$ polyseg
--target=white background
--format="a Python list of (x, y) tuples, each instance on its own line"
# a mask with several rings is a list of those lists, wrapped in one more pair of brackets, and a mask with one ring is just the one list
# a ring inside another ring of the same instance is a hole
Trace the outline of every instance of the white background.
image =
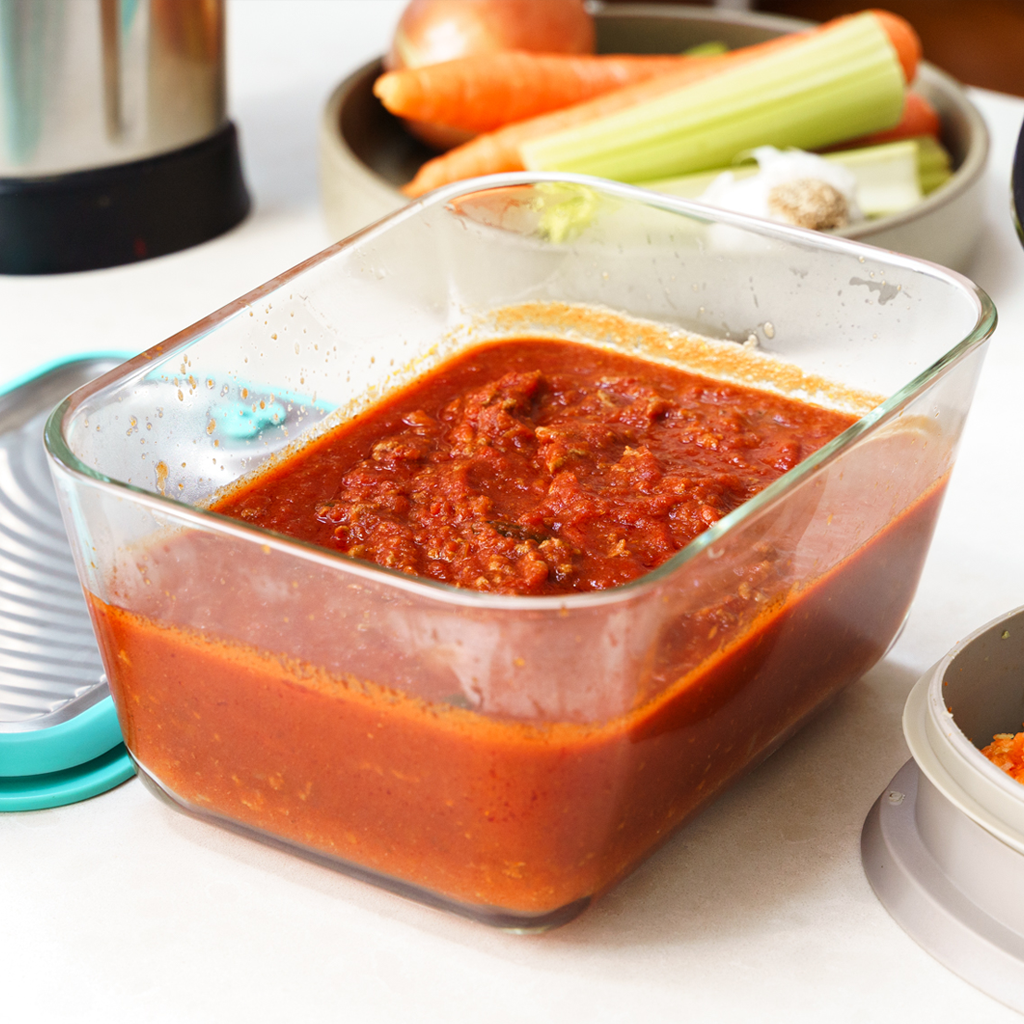
[[(1024, 255), (1010, 226), (1007, 179), (1024, 100), (972, 91), (994, 134), (984, 240), (968, 273), (993, 296), (1001, 316), (909, 627), (892, 653), (794, 740), (685, 829), (605, 899), (569, 926), (542, 937), (511, 937), (416, 905), (175, 813), (156, 801), (136, 780), (89, 802), (54, 810), (0, 816), (0, 1019), (42, 1022), (213, 1021), (714, 1021), (1021, 1020), (934, 962), (903, 933), (873, 896), (859, 865), (859, 831), (870, 806), (908, 756), (899, 724), (903, 702), (915, 679), (965, 633), (1024, 601), (1022, 386), (1024, 378)], [(332, 242), (319, 214), (316, 178), (316, 123), (327, 94), (353, 67), (384, 51), (402, 3), (382, 0), (234, 0), (229, 7), (229, 95), (256, 209), (230, 234), (193, 250), (123, 268), (56, 277), (0, 278), (0, 384), (54, 358), (97, 350), (141, 351)]]

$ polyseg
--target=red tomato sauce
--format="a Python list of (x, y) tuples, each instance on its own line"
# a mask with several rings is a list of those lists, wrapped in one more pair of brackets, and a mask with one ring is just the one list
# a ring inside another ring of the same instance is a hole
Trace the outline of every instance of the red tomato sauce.
[[(400, 681), (405, 649), (381, 633), (357, 666), (358, 630), (329, 632), (316, 616), (326, 592), (312, 585), (283, 623), (258, 604), (237, 600), (238, 579), (259, 568), (202, 530), (168, 540), (144, 567), (144, 580), (114, 582), (111, 600), (89, 602), (127, 745), (145, 773), (191, 810), (243, 825), (394, 888), (495, 923), (557, 923), (572, 916), (630, 870), (732, 780), (766, 756), (827, 700), (879, 659), (909, 608), (941, 499), (942, 480), (900, 511), (861, 547), (797, 588), (757, 553), (752, 577), (661, 629), (651, 655), (653, 686), (622, 713), (597, 721), (522, 721), (411, 693)], [(843, 427), (848, 417), (622, 357), (548, 342), (528, 342), (502, 353), (497, 346), (478, 350), (307, 449), (218, 508), (365, 558), (385, 557), (383, 537), (395, 537), (396, 569), (487, 589), (556, 594), (634, 579)], [(718, 623), (742, 623), (722, 641)], [(462, 560), (437, 555), (448, 541)], [(217, 602), (217, 580), (233, 599)]]
[(218, 505), (216, 511), (393, 569), (464, 587), (500, 593), (547, 594), (603, 589), (631, 581), (661, 564), (702, 532), (849, 426), (856, 418), (764, 392), (716, 381), (668, 366), (578, 344), (543, 340), (493, 343), (470, 351), (351, 424), (343, 426)]

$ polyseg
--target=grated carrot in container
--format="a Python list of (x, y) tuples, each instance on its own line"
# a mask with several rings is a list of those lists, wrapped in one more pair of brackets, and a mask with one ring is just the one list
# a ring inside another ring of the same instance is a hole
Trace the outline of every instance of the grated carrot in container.
[(992, 762), (1017, 781), (1024, 783), (1024, 731), (1016, 734), (1007, 733), (994, 735), (993, 742), (980, 751)]

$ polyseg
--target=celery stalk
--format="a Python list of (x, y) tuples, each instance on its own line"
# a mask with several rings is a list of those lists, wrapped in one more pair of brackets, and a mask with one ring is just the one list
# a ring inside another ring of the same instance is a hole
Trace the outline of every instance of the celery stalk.
[(952, 174), (951, 161), (950, 155), (940, 143), (931, 136), (922, 136), (915, 140), (918, 144), (918, 171), (922, 192), (927, 195), (946, 182)]
[(695, 45), (683, 51), (681, 55), (688, 56), (708, 56), (717, 55), (728, 52), (728, 47), (724, 42), (710, 40)]
[(699, 199), (719, 175), (727, 171), (732, 172), (737, 180), (749, 177), (757, 173), (758, 167), (756, 163), (746, 162), (740, 164), (650, 181), (637, 182), (640, 186), (654, 191), (672, 195), (687, 199)]
[(903, 211), (919, 203), (922, 197), (918, 174), (918, 148), (914, 140), (903, 140), (896, 142), (830, 154), (824, 158), (841, 164), (853, 173), (857, 180), (857, 202), (866, 218), (879, 217)]
[(572, 171), (630, 181), (640, 181), (728, 165), (737, 154), (760, 144), (815, 149), (895, 125), (901, 116), (904, 82), (897, 55), (883, 29), (870, 14), (857, 16), (787, 47), (614, 114), (523, 143), (520, 151), (526, 169)]
[[(897, 213), (916, 205), (927, 192), (923, 181), (922, 166), (930, 160), (941, 166), (944, 157), (948, 176), (949, 159), (943, 148), (930, 136), (823, 154), (824, 159), (847, 168), (857, 178), (857, 202), (866, 217), (871, 218)], [(738, 179), (749, 177), (758, 172), (757, 164), (745, 163), (737, 166), (641, 183), (651, 190), (693, 199), (699, 199), (719, 174), (728, 169)], [(926, 149), (929, 155), (924, 162), (921, 155)]]

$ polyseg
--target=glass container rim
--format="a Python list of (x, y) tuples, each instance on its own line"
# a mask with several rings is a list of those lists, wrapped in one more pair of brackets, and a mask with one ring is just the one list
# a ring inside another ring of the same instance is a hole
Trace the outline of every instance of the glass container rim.
[[(74, 476), (115, 492), (127, 492), (135, 502), (200, 527), (272, 548), (445, 603), (520, 611), (578, 609), (630, 600), (652, 590), (717, 541), (835, 459), (865, 434), (898, 415), (909, 401), (990, 337), (997, 323), (996, 309), (989, 296), (968, 278), (943, 266), (845, 238), (764, 220), (630, 185), (585, 175), (551, 172), (515, 172), (468, 179), (434, 190), (380, 220), (331, 245), (75, 391), (52, 411), (44, 428), (44, 444), (52, 462)], [(976, 315), (974, 326), (964, 337), (920, 373), (828, 443), (714, 524), (653, 570), (629, 582), (600, 591), (532, 596), (487, 593), (415, 576), (347, 556), (112, 478), (78, 460), (64, 438), (64, 423), (81, 402), (158, 358), (163, 359), (194, 343), (280, 287), (347, 248), (390, 231), (392, 227), (425, 211), (473, 194), (546, 183), (576, 185), (705, 223), (721, 223), (770, 239), (856, 257), (867, 255), (888, 264), (941, 279), (974, 301)]]

